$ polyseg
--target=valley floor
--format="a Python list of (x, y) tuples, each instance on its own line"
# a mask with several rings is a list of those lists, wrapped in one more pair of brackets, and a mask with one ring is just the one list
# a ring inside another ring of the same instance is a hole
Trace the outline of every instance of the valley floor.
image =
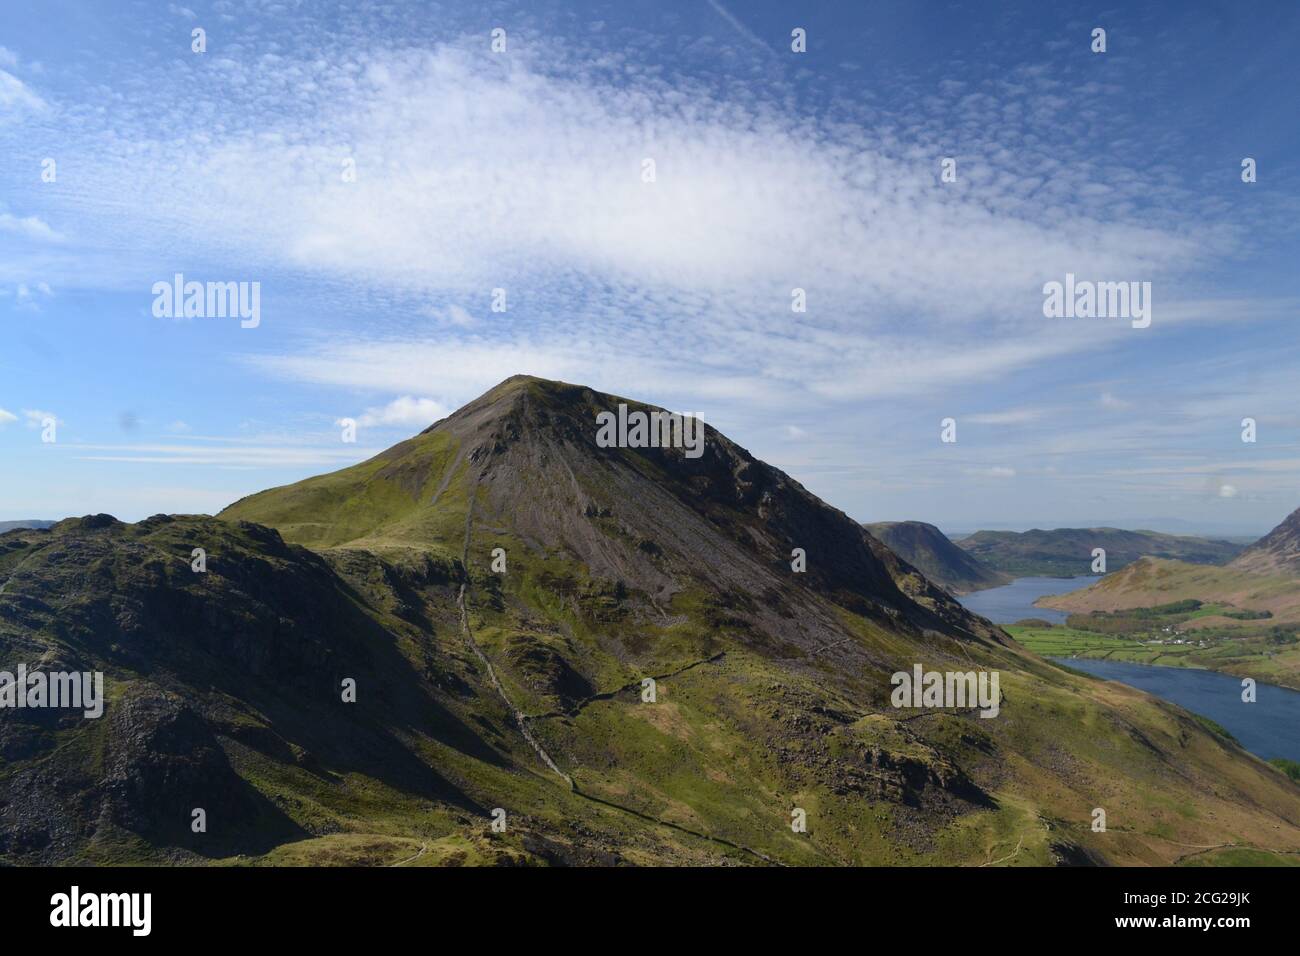
[[(1300, 626), (1292, 618), (1221, 602), (1184, 599), (1151, 607), (1135, 607), (1106, 610), (1087, 609), (1071, 613), (1064, 625), (1051, 625), (1043, 621), (1026, 621), (1006, 627), (1021, 643), (1042, 656), (1103, 659), (1169, 666), (1202, 668), (1300, 690)], [(1041, 600), (1042, 605), (1070, 610), (1072, 605), (1090, 608), (1085, 592)]]

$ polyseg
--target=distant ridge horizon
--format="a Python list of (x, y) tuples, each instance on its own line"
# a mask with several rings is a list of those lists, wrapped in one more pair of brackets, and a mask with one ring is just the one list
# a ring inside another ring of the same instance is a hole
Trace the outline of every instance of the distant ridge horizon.
[[(1133, 521), (1118, 520), (1078, 522), (988, 522), (973, 526), (968, 523), (946, 525), (936, 521), (929, 521), (954, 541), (982, 531), (1014, 532), (1075, 530), (1099, 528), (1106, 528), (1127, 531), (1148, 531), (1178, 536), (1259, 539), (1276, 525), (1252, 528), (1200, 523), (1170, 518)], [(877, 521), (908, 519), (882, 519)]]

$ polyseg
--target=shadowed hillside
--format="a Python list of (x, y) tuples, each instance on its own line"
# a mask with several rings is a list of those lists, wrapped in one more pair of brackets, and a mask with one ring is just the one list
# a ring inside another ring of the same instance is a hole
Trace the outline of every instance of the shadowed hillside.
[(1011, 575), (992, 570), (953, 543), (934, 525), (918, 521), (868, 523), (864, 525), (874, 536), (936, 583), (958, 594), (1004, 585), (1012, 580)]

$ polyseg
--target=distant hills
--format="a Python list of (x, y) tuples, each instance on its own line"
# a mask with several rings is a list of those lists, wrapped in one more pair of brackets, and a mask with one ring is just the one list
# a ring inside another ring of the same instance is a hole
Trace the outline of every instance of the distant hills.
[(934, 525), (919, 521), (871, 522), (864, 527), (906, 561), (919, 569), (931, 580), (957, 594), (1003, 585), (1012, 581), (1012, 576), (985, 566), (979, 559), (955, 545)]
[(1078, 576), (1092, 573), (1093, 549), (1105, 549), (1107, 573), (1117, 571), (1145, 556), (1203, 564), (1225, 564), (1243, 551), (1245, 546), (1225, 540), (1168, 534), (1144, 530), (1130, 531), (1112, 527), (1017, 531), (981, 531), (953, 542), (989, 568), (1016, 576)]
[(17, 529), (40, 529), (52, 527), (57, 522), (37, 519), (26, 519), (24, 520), (0, 521), (0, 533)]
[[(160, 515), (129, 525), (102, 514), (0, 534), (0, 669), (102, 670), (109, 704), (100, 720), (42, 708), (7, 711), (0, 720), (0, 863), (496, 864), (977, 865), (1167, 864), (1224, 844), (1300, 853), (1300, 789), (1187, 712), (1131, 689), (1072, 673), (1026, 651), (843, 513), (710, 427), (699, 458), (675, 448), (601, 447), (595, 416), (632, 402), (579, 386), (519, 376), (508, 380), (421, 433), (354, 467), (246, 497), (218, 516)], [(895, 708), (893, 673), (998, 672), (1000, 713), (984, 720), (970, 707)], [(1092, 832), (1095, 807), (1111, 812), (1109, 832)], [(207, 831), (191, 830), (193, 809), (205, 809)]]
[(1223, 566), (1210, 566), (1172, 559), (1144, 558), (1086, 588), (1039, 601), (1044, 606), (1076, 612), (1113, 611), (1155, 606), (1188, 599), (1223, 603), (1242, 610), (1267, 611), (1278, 621), (1300, 621), (1300, 510), (1295, 511), (1270, 532)]

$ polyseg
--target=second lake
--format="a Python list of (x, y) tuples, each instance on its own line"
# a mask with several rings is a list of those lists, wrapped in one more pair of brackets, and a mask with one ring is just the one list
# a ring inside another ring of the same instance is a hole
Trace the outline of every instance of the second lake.
[(1046, 608), (1035, 607), (1033, 601), (1047, 595), (1065, 593), (1085, 587), (1099, 580), (1101, 576), (1081, 576), (1072, 578), (1046, 577), (1022, 577), (1004, 586), (982, 590), (957, 598), (966, 608), (999, 624), (1011, 624), (1026, 618), (1039, 618), (1055, 624), (1064, 623), (1068, 615), (1064, 612)]

